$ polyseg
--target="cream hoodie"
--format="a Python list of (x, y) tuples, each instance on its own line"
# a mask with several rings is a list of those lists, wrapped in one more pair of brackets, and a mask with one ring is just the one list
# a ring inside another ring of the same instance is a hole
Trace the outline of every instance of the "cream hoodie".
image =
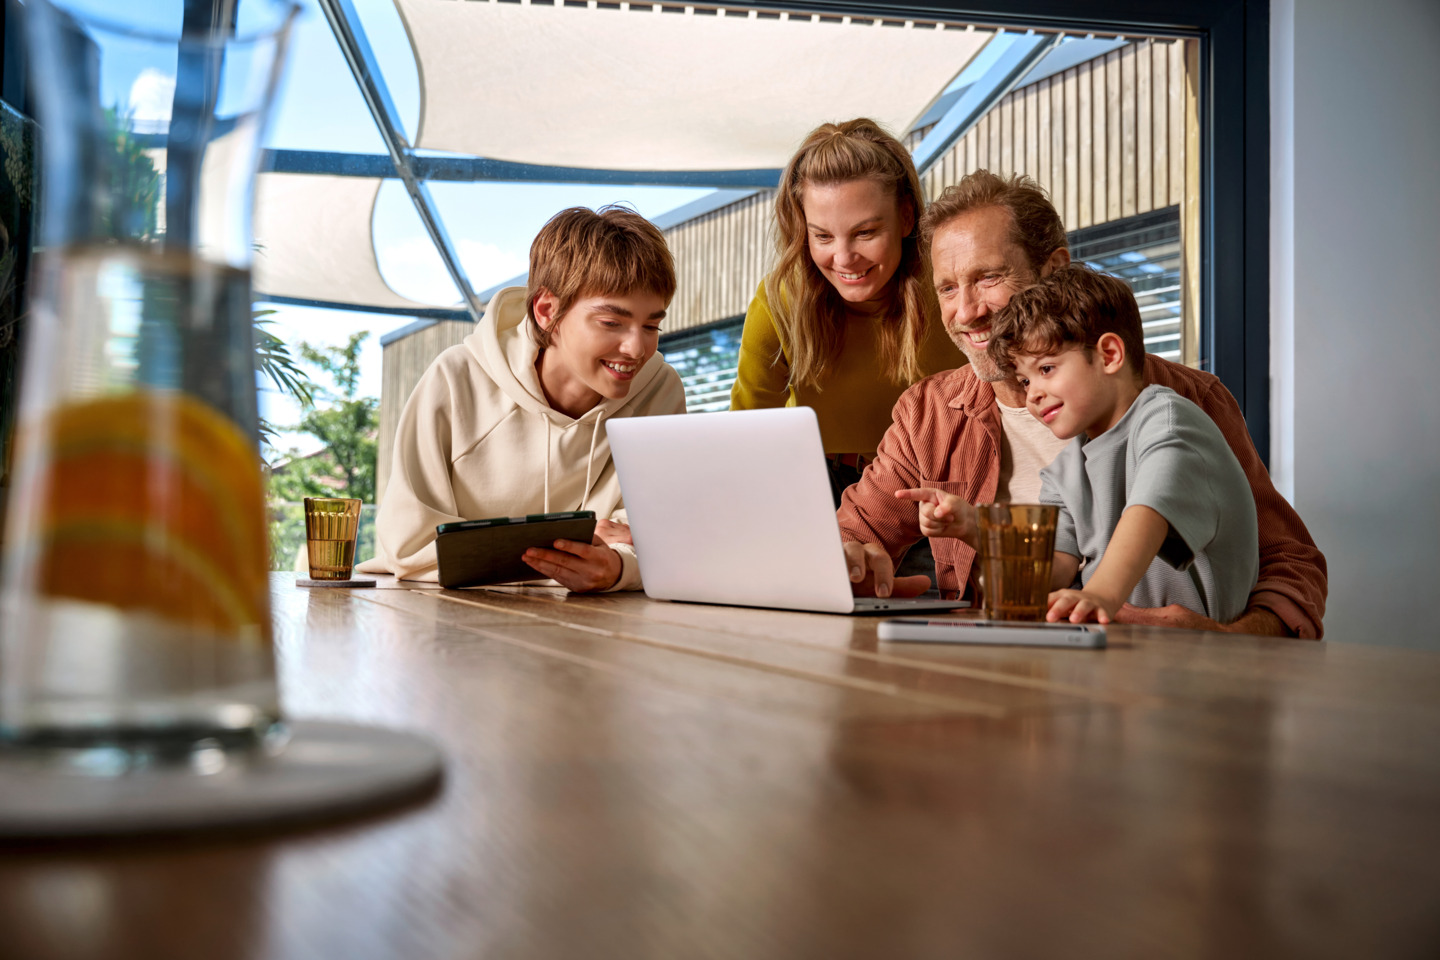
[[(623, 502), (603, 422), (609, 418), (686, 412), (680, 376), (657, 353), (640, 369), (624, 399), (606, 399), (576, 420), (548, 406), (535, 365), (539, 352), (525, 314), (525, 287), (510, 287), (496, 294), (476, 329), (461, 344), (443, 351), (423, 374), (402, 411), (396, 433), (391, 472), (377, 518), (377, 556), (358, 567), (364, 573), (392, 573), (404, 579), (436, 581), (435, 529), (438, 524), (469, 519), (586, 509), (601, 517), (624, 522)], [(624, 569), (614, 589), (641, 589), (640, 574), (632, 546), (618, 545)]]

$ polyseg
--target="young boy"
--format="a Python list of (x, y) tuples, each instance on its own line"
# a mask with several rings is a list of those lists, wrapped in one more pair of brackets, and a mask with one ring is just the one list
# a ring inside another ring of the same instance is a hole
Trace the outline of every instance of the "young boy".
[(604, 422), (619, 417), (685, 413), (681, 378), (657, 353), (660, 325), (676, 286), (672, 259), (661, 231), (632, 210), (614, 206), (595, 211), (575, 207), (557, 214), (542, 228), (531, 247), (528, 287), (509, 287), (493, 296), (481, 321), (463, 343), (443, 351), (423, 374), (399, 416), (390, 477), (377, 518), (377, 556), (358, 569), (415, 580), (436, 580), (435, 527), (454, 520), (592, 509), (600, 519), (593, 543), (556, 541), (553, 549), (530, 550), (523, 558), (538, 574), (576, 591), (641, 589)]
[[(1258, 533), (1254, 501), (1246, 477), (1217, 426), (1199, 407), (1164, 386), (1143, 384), (1143, 331), (1136, 300), (1125, 282), (1076, 264), (1062, 268), (1014, 298), (994, 317), (988, 352), (991, 359), (1026, 388), (1027, 409), (1060, 439), (1075, 438), (1042, 473), (1041, 502), (1060, 506), (1048, 620), (1112, 622), (1124, 602), (1151, 608), (1177, 603), (1224, 624), (1241, 615), (1258, 575)], [(926, 490), (921, 505), (921, 526), (976, 543), (973, 507), (958, 498)], [(1070, 589), (1078, 572), (1083, 587)]]

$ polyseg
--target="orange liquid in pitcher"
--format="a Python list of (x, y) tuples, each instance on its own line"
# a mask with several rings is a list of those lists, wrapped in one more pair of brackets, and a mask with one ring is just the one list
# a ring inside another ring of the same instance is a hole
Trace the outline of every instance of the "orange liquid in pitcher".
[(143, 390), (67, 404), (53, 411), (37, 428), (36, 453), (50, 454), (29, 481), (35, 483), (43, 514), (28, 524), (37, 562), (35, 591), (44, 596), (101, 604), (127, 611), (145, 611), (173, 624), (198, 628), (208, 636), (238, 634), (269, 643), (266, 527), (258, 452), (234, 423), (199, 400), (174, 392)]

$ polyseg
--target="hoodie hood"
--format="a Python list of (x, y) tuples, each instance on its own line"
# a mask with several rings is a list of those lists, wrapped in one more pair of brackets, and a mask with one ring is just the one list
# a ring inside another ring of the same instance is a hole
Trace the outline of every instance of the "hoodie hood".
[[(486, 373), (505, 395), (524, 411), (544, 416), (553, 422), (563, 424), (574, 422), (569, 416), (552, 408), (545, 398), (536, 364), (540, 349), (533, 336), (533, 326), (526, 314), (526, 287), (507, 287), (492, 298), (474, 332), (465, 338), (464, 345)], [(657, 351), (637, 373), (626, 396), (618, 399), (607, 398), (578, 419), (609, 419), (649, 392), (647, 387), (668, 368)]]

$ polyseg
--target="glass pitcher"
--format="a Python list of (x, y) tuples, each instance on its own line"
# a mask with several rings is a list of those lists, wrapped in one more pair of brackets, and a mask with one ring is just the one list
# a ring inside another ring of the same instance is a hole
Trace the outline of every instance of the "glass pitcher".
[(279, 0), (182, 0), (153, 4), (84, 4), (110, 19), (97, 19), (69, 4), (32, 0), (25, 7), (32, 77), (41, 126), (41, 224), (31, 296), (32, 324), (22, 373), (15, 460), (0, 579), (0, 741), (8, 745), (116, 749), (138, 756), (275, 742), (281, 731), (268, 598), (266, 529), (257, 425), (256, 370), (250, 287), (252, 195), (260, 148), (295, 6)]

